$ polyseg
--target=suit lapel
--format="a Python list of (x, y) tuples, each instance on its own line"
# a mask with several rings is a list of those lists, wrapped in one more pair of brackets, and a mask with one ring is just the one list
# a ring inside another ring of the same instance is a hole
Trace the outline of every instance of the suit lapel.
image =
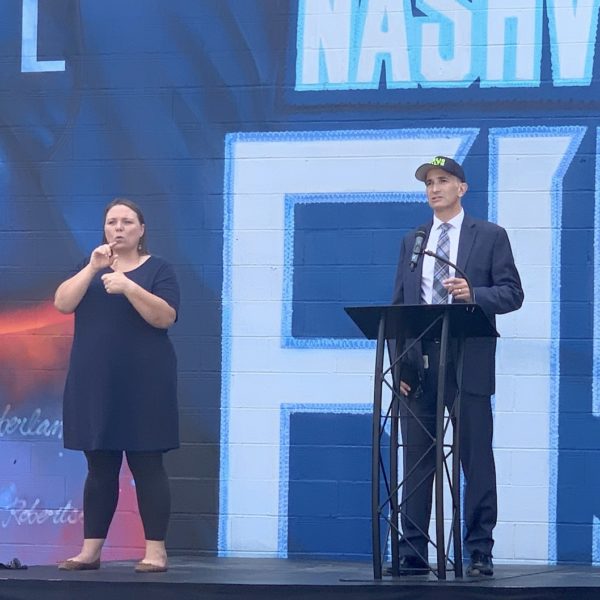
[(466, 266), (475, 240), (477, 235), (477, 229), (476, 224), (471, 217), (465, 213), (459, 237), (459, 242), (457, 258), (457, 266), (463, 270), (466, 270)]

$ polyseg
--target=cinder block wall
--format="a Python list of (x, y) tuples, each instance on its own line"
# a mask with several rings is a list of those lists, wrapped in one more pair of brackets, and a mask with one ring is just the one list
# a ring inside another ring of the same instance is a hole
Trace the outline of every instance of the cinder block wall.
[[(0, 104), (3, 121), (0, 238), (0, 554), (33, 562), (51, 562), (75, 552), (81, 536), (81, 495), (85, 466), (82, 456), (63, 451), (60, 432), (61, 396), (73, 324), (52, 310), (53, 289), (100, 240), (102, 207), (117, 194), (131, 197), (144, 207), (152, 250), (175, 264), (184, 300), (172, 336), (178, 352), (182, 448), (166, 458), (173, 491), (173, 514), (168, 541), (171, 552), (230, 555), (367, 558), (370, 552), (368, 493), (373, 352), (342, 310), (347, 305), (386, 303), (390, 297), (401, 236), (429, 218), (421, 186), (412, 177), (417, 164), (441, 152), (463, 160), (471, 183), (464, 207), (472, 215), (496, 221), (508, 230), (527, 296), (521, 311), (499, 319), (495, 437), (500, 509), (495, 558), (506, 562), (600, 561), (598, 535), (597, 328), (597, 82), (595, 63), (598, 7), (564, 0), (523, 5), (436, 2), (272, 0), (158, 3), (105, 1), (101, 3), (13, 2), (2, 6)], [(130, 476), (123, 470), (121, 499), (106, 557), (137, 557), (143, 542)]]

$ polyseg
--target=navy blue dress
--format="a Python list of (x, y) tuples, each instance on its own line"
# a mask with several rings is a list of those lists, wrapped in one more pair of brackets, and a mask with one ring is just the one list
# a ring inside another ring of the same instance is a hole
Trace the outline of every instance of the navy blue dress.
[[(122, 294), (107, 294), (100, 277), (112, 270), (104, 268), (95, 275), (86, 293), (75, 311), (75, 323), (69, 370), (65, 385), (63, 409), (65, 448), (87, 450), (164, 451), (179, 447), (178, 427), (176, 355), (166, 329), (155, 328), (146, 322)], [(144, 264), (124, 274), (145, 289), (162, 298), (178, 312), (179, 306), (179, 289), (174, 270), (171, 265), (159, 257), (151, 256)]]

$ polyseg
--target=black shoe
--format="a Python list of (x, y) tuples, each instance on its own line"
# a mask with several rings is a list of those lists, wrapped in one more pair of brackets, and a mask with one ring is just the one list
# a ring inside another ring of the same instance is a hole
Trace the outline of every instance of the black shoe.
[[(429, 564), (418, 557), (409, 555), (407, 556), (402, 556), (399, 561), (399, 570), (398, 574), (401, 576), (426, 575), (430, 572)], [(385, 572), (389, 575), (392, 575), (392, 568), (388, 567)]]
[(478, 550), (475, 550), (471, 555), (471, 562), (466, 571), (467, 576), (472, 577), (477, 577), (482, 575), (487, 576), (493, 575), (493, 564), (491, 555), (485, 554)]

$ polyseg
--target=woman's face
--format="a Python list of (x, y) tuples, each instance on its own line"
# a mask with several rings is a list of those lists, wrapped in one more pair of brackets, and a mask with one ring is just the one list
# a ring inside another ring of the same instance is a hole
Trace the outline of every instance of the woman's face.
[(124, 205), (114, 205), (108, 212), (105, 220), (104, 231), (107, 243), (116, 242), (114, 247), (116, 251), (133, 250), (138, 248), (139, 241), (144, 233), (144, 225), (141, 224), (135, 211)]

